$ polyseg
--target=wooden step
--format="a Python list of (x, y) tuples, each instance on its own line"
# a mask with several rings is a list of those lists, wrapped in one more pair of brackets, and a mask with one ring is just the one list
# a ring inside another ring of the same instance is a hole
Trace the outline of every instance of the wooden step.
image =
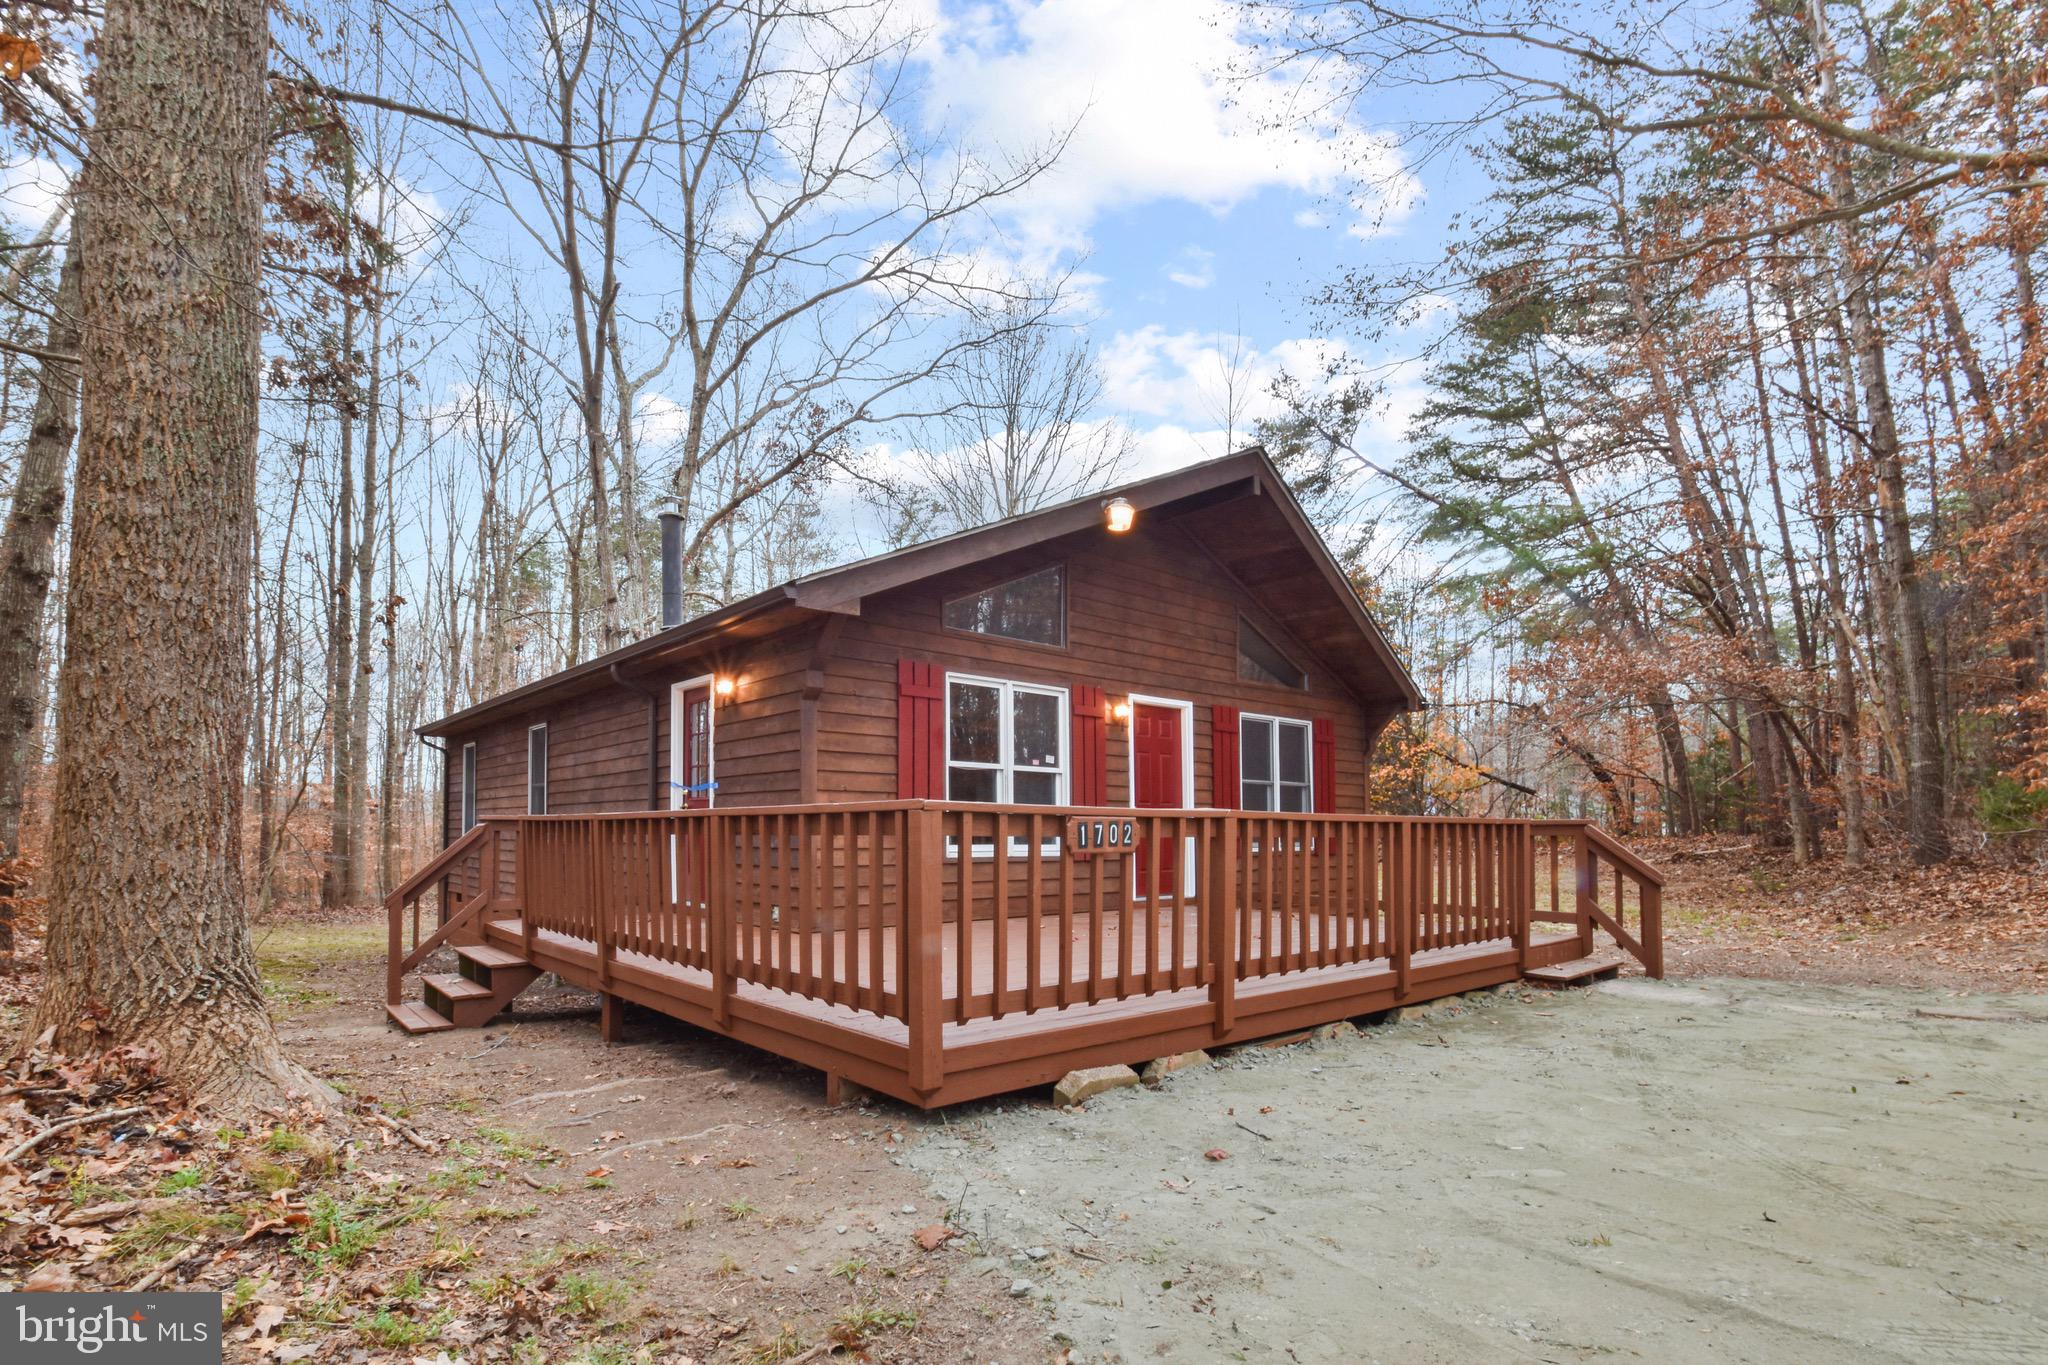
[(457, 957), (486, 969), (511, 968), (526, 965), (526, 960), (518, 954), (493, 947), (482, 945), (467, 945), (456, 948)]
[(419, 1002), (405, 1002), (397, 1005), (387, 1005), (387, 1017), (409, 1034), (422, 1034), (449, 1030), (455, 1027), (453, 1022)]
[(490, 997), (493, 993), (489, 986), (454, 973), (434, 973), (422, 976), (423, 984), (453, 1001)]
[(1523, 972), (1523, 979), (1548, 987), (1565, 987), (1585, 985), (1617, 976), (1623, 964), (1623, 958), (1608, 956), (1597, 956), (1580, 958), (1548, 966), (1533, 968)]

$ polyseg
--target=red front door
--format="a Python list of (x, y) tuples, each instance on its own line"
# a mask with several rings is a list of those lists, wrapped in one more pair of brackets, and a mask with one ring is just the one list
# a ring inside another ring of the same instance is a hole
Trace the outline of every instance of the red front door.
[[(1184, 803), (1182, 712), (1176, 707), (1135, 703), (1131, 716), (1133, 805), (1141, 809), (1179, 809)], [(1173, 894), (1177, 864), (1175, 841), (1169, 837), (1157, 841), (1156, 853), (1163, 895)], [(1136, 894), (1142, 898), (1150, 895), (1150, 867), (1156, 851), (1142, 835), (1136, 861)]]
[(681, 772), (677, 779), (681, 786), (681, 805), (686, 808), (704, 808), (713, 805), (712, 770), (711, 694), (708, 686), (688, 689), (684, 693), (682, 711), (683, 740)]

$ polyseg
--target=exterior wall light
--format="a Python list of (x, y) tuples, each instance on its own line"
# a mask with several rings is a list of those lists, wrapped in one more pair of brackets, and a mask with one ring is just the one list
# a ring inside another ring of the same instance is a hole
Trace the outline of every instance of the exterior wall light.
[(713, 689), (717, 697), (723, 700), (730, 700), (736, 693), (736, 681), (731, 675), (721, 675), (716, 678), (713, 684)]
[(1122, 534), (1131, 530), (1135, 524), (1137, 509), (1125, 498), (1118, 496), (1103, 503), (1105, 527), (1111, 534)]
[(1111, 713), (1114, 720), (1120, 723), (1126, 723), (1130, 720), (1132, 713), (1131, 703), (1127, 699), (1120, 699), (1114, 703), (1111, 709)]

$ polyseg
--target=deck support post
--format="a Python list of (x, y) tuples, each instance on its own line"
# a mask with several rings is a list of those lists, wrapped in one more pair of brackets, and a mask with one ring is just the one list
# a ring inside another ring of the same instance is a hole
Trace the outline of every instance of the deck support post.
[[(907, 973), (903, 1001), (908, 1034), (908, 1076), (911, 1087), (922, 1095), (935, 1091), (943, 1081), (943, 907), (940, 867), (943, 845), (942, 812), (927, 806), (908, 810), (901, 876), (905, 892), (903, 912)], [(972, 927), (963, 921), (960, 932), (967, 934)], [(971, 986), (963, 979), (959, 988), (965, 993)]]
[(493, 912), (498, 892), (498, 875), (499, 834), (496, 826), (485, 821), (488, 828), (481, 854), (480, 885), (478, 895), (483, 907), (471, 926), (449, 937), (451, 943), (473, 946), (485, 942), (487, 935), (487, 924)]
[(608, 994), (612, 979), (612, 969), (615, 950), (612, 922), (613, 887), (606, 873), (610, 864), (603, 847), (605, 826), (594, 818), (585, 822), (589, 830), (589, 847), (586, 865), (586, 894), (592, 909), (592, 918), (597, 941), (598, 974), (600, 989)]
[(387, 1005), (395, 1006), (400, 1003), (402, 995), (404, 944), (402, 895), (395, 891), (387, 901)]
[(1503, 893), (1510, 918), (1512, 937), (1520, 970), (1527, 972), (1531, 966), (1531, 919), (1534, 906), (1534, 869), (1535, 847), (1532, 828), (1526, 820), (1513, 825), (1503, 869), (1505, 885)]
[(735, 911), (730, 892), (733, 853), (731, 828), (724, 816), (713, 813), (706, 815), (705, 845), (707, 850), (706, 885), (706, 917), (711, 985), (711, 1012), (715, 1023), (722, 1029), (730, 1025), (730, 1005), (733, 987), (732, 958), (732, 917)]
[(533, 960), (537, 931), (534, 908), (537, 897), (531, 894), (533, 887), (529, 879), (529, 869), (533, 869), (536, 843), (531, 822), (522, 820), (516, 827), (515, 846), (515, 880), (520, 917), (524, 956), (529, 963)]
[(1661, 886), (1647, 881), (1638, 882), (1640, 903), (1640, 938), (1645, 954), (1646, 973), (1653, 978), (1660, 979), (1664, 977), (1664, 950), (1662, 926)]
[(1421, 897), (1415, 866), (1415, 838), (1417, 827), (1413, 821), (1403, 820), (1395, 829), (1389, 843), (1390, 864), (1389, 875), (1389, 929), (1391, 964), (1396, 978), (1396, 1001), (1406, 1002), (1410, 989), (1410, 961), (1416, 925), (1421, 911)]
[(608, 991), (600, 992), (600, 1036), (602, 1041), (607, 1044), (615, 1043), (618, 1038), (622, 1003), (618, 997)]
[(1580, 957), (1591, 956), (1595, 946), (1592, 908), (1597, 902), (1597, 855), (1587, 828), (1587, 822), (1578, 822), (1575, 838), (1575, 874), (1576, 888), (1575, 901)]
[(1211, 957), (1207, 965), (1214, 1016), (1213, 1025), (1216, 1041), (1222, 1042), (1235, 1027), (1235, 976), (1238, 957), (1235, 934), (1237, 920), (1238, 849), (1245, 825), (1241, 817), (1228, 816), (1219, 821), (1212, 847), (1212, 866), (1208, 871), (1208, 894), (1204, 897), (1209, 917), (1208, 941)]

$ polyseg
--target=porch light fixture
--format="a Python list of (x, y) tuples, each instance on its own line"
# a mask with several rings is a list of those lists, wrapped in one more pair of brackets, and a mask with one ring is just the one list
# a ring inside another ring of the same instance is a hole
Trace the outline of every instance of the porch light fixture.
[(1120, 699), (1114, 703), (1111, 709), (1111, 713), (1114, 720), (1119, 723), (1126, 723), (1130, 720), (1132, 712), (1131, 705), (1128, 699)]
[(713, 684), (713, 689), (717, 697), (723, 700), (730, 700), (736, 693), (736, 681), (731, 675), (721, 675), (716, 678)]
[(1103, 503), (1105, 528), (1112, 534), (1123, 534), (1131, 530), (1135, 524), (1137, 509), (1125, 498), (1118, 496)]

